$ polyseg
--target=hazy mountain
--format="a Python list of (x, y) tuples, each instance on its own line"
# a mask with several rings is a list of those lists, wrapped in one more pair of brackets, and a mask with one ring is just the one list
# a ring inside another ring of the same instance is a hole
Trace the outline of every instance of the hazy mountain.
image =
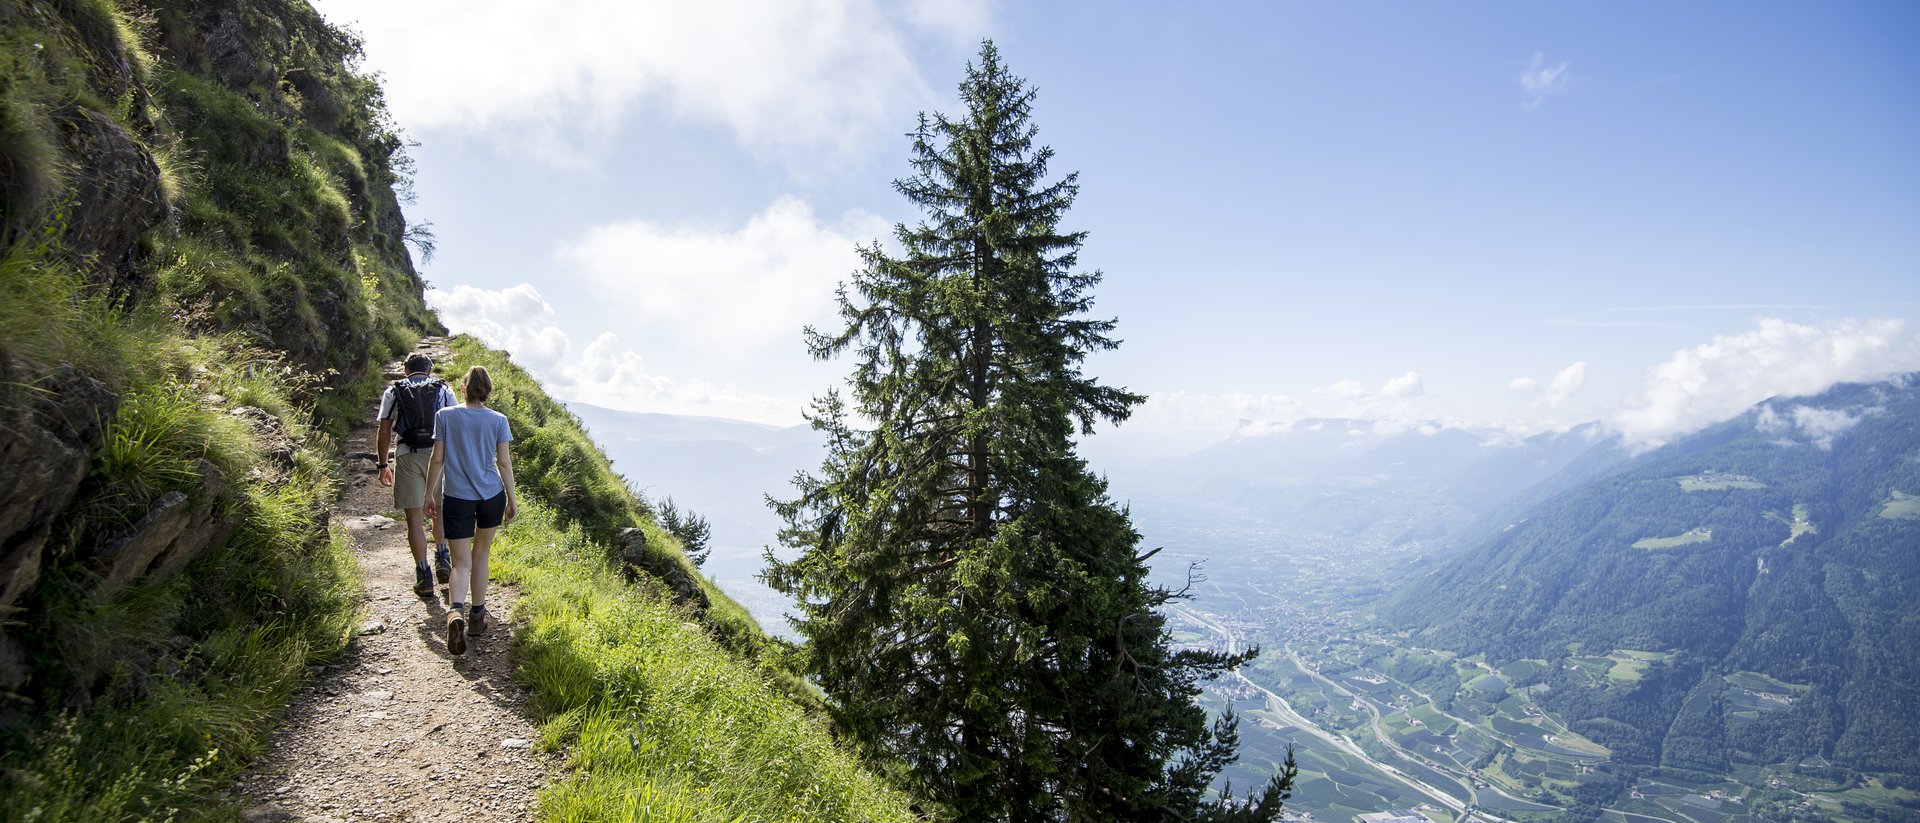
[(1920, 774), (1920, 540), (1920, 375), (1883, 383), (1842, 385), (1813, 397), (1772, 399), (1727, 422), (1628, 461), (1589, 449), (1546, 488), (1559, 488), (1484, 542), (1412, 581), (1381, 607), (1384, 619), (1414, 632), (1411, 641), (1506, 660), (1534, 659), (1546, 663), (1530, 682), (1546, 686), (1541, 701), (1624, 760), (1723, 772), (1738, 763), (1796, 763), (1815, 756), (1855, 769)]
[(1284, 525), (1289, 529), (1348, 538), (1367, 543), (1437, 540), (1476, 521), (1512, 496), (1559, 473), (1596, 448), (1615, 448), (1595, 424), (1516, 440), (1498, 432), (1424, 423), (1412, 427), (1349, 419), (1309, 419), (1286, 424), (1248, 424), (1226, 440), (1187, 455), (1116, 469), (1112, 476), (1116, 493), (1159, 505), (1218, 511)]
[(568, 407), (583, 420), (614, 463), (615, 470), (632, 479), (651, 500), (671, 496), (677, 504), (710, 519), (712, 552), (703, 570), (751, 610), (766, 630), (784, 633), (784, 599), (754, 579), (763, 566), (763, 548), (773, 543), (781, 521), (764, 503), (765, 495), (788, 496), (795, 472), (816, 469), (823, 455), (823, 442), (809, 426), (778, 427), (738, 420), (619, 411), (574, 402)]

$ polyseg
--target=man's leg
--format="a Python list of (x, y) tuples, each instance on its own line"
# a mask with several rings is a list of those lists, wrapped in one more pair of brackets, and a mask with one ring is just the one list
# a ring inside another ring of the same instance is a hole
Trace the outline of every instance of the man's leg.
[[(429, 557), (426, 540), (425, 516), (423, 507), (404, 508), (407, 523), (409, 547), (416, 566), (426, 565), (429, 561)], [(434, 531), (440, 531), (436, 527)]]
[(399, 454), (395, 460), (395, 476), (394, 495), (395, 505), (406, 513), (408, 543), (415, 568), (415, 592), (424, 597), (434, 594), (434, 582), (428, 549), (426, 526), (423, 509), (426, 499), (426, 474), (430, 458), (427, 452), (415, 451)]

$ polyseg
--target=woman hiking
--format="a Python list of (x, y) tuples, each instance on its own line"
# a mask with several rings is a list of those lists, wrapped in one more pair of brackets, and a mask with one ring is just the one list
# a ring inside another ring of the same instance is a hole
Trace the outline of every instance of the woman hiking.
[[(450, 546), (452, 566), (447, 621), (448, 652), (456, 656), (465, 653), (467, 635), (484, 635), (487, 629), (486, 598), (489, 548), (497, 529), (517, 515), (515, 484), (508, 445), (513, 439), (506, 417), (486, 407), (494, 385), (486, 368), (474, 365), (464, 378), (464, 404), (442, 408), (435, 416), (432, 453), (428, 470), (427, 489), (435, 489), (444, 475), (444, 500), (427, 500), (426, 512), (441, 519)], [(471, 610), (466, 609), (470, 590)]]

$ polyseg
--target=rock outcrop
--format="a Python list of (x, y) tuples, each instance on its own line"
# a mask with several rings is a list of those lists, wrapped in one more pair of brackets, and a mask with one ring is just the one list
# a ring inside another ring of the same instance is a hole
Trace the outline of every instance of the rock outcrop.
[[(0, 512), (0, 626), (7, 624), (40, 579), (54, 525), (76, 496), (91, 467), (118, 408), (118, 400), (105, 386), (68, 365), (62, 367), (26, 390), (26, 413), (10, 415), (11, 423), (0, 427)], [(26, 677), (19, 645), (0, 628), (0, 690), (11, 691)], [(0, 384), (15, 384), (17, 367), (9, 365), (0, 372)]]
[(149, 267), (143, 266), (142, 237), (166, 219), (170, 211), (162, 191), (159, 165), (143, 144), (108, 116), (71, 102), (55, 110), (53, 118), (68, 156), (85, 159), (85, 163), (74, 163), (64, 245), (72, 255), (93, 258), (73, 260), (96, 284), (106, 287), (118, 300), (131, 305), (150, 295), (156, 286)]

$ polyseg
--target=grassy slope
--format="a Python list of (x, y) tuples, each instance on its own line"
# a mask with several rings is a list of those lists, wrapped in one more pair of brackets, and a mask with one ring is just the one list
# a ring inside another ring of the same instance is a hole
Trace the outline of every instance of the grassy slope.
[[(361, 410), (378, 362), (438, 323), (427, 314), (399, 232), (393, 133), (383, 127), (375, 86), (346, 67), (343, 41), (302, 4), (271, 0), (248, 4), (241, 19), (280, 25), (286, 41), (260, 47), (258, 57), (276, 69), (301, 69), (309, 96), (262, 76), (256, 87), (231, 88), (211, 81), (190, 15), (214, 5), (155, 0), (142, 15), (107, 0), (0, 1), (0, 206), (0, 414), (19, 414), (45, 377), (69, 364), (104, 384), (121, 402), (79, 497), (57, 524), (41, 580), (7, 631), (28, 644), (30, 679), (0, 714), (0, 820), (118, 820), (231, 815), (208, 797), (244, 765), (309, 664), (343, 649), (355, 616), (359, 592), (343, 536), (326, 528), (323, 510), (335, 487), (332, 439)], [(157, 162), (170, 217), (141, 237), (140, 275), (154, 287), (142, 296), (99, 287), (99, 250), (68, 246), (67, 205), (95, 170), (89, 157), (66, 154), (56, 113), (74, 106), (116, 126)], [(239, 520), (232, 536), (171, 579), (144, 582), (110, 601), (91, 597), (87, 554), (171, 491), (199, 497), (208, 464), (227, 477), (228, 492), (215, 499)], [(226, 412), (245, 405), (277, 417), (296, 447), (290, 473), (272, 464), (253, 431)], [(310, 117), (322, 95), (333, 102), (329, 117)]]
[[(299, 682), (307, 663), (344, 648), (359, 595), (343, 535), (329, 532), (314, 515), (335, 487), (329, 441), (296, 421), (303, 417), (278, 376), (278, 359), (228, 338), (188, 336), (153, 311), (127, 316), (94, 300), (71, 300), (77, 277), (18, 249), (0, 262), (0, 291), (13, 296), (0, 320), (16, 356), (29, 347), (41, 356), (90, 366), (120, 392), (122, 405), (94, 471), (67, 517), (70, 540), (58, 547), (22, 616), (22, 636), (36, 638), (27, 722), (0, 736), (0, 820), (88, 820), (165, 819), (197, 805), (263, 745), (262, 731)], [(177, 577), (139, 584), (122, 597), (103, 603), (84, 593), (91, 576), (71, 555), (90, 538), (132, 522), (162, 493), (195, 491), (200, 479), (199, 459), (221, 467), (235, 482), (240, 525), (224, 547), (209, 551)], [(221, 395), (294, 418), (294, 436), (305, 436), (287, 482), (254, 481), (249, 474), (263, 463), (251, 434), (204, 397)]]
[[(0, 821), (232, 818), (212, 797), (257, 751), (306, 667), (343, 649), (355, 618), (358, 587), (343, 537), (320, 524), (334, 489), (333, 444), (378, 388), (374, 365), (436, 327), (406, 255), (396, 189), (405, 187), (401, 141), (383, 119), (377, 86), (349, 69), (355, 44), (323, 25), (302, 0), (151, 0), (141, 17), (108, 0), (0, 1), (0, 161), (9, 172), (0, 249), (0, 412), (21, 409), (35, 383), (67, 363), (98, 379), (123, 400), (94, 469), (67, 519), (17, 636), (35, 638), (25, 714), (0, 732)], [(607, 542), (619, 528), (639, 524), (656, 559), (693, 569), (569, 414), (500, 354), (463, 340), (460, 361), (487, 363), (500, 381), (499, 407), (513, 417), (529, 517), (500, 547), (501, 572), (522, 585), (528, 618), (525, 675), (538, 691), (551, 745), (568, 747), (574, 769), (547, 797), (552, 819), (766, 820), (908, 820), (907, 801), (835, 747), (810, 707), (817, 698), (785, 662), (793, 650), (765, 636), (743, 609), (706, 583), (710, 607), (697, 616), (672, 607), (658, 584), (628, 585), (610, 563)], [(63, 157), (51, 111), (70, 101), (116, 122), (158, 162), (171, 216), (143, 237), (143, 273), (155, 287), (135, 304), (90, 285), (90, 250), (65, 248), (60, 207), (88, 158)], [(241, 519), (233, 537), (172, 579), (143, 583), (108, 603), (89, 598), (84, 555), (91, 543), (135, 521), (162, 493), (197, 490), (203, 459), (231, 478), (229, 506)], [(251, 55), (271, 71), (242, 88), (218, 78), (200, 16), (221, 8), (257, 37)], [(298, 447), (290, 478), (278, 479), (251, 432), (226, 412), (241, 405), (263, 408), (281, 421)], [(119, 66), (130, 67), (136, 92), (114, 90)]]
[(743, 609), (704, 580), (711, 607), (700, 615), (674, 606), (665, 588), (646, 576), (630, 586), (608, 548), (607, 539), (620, 527), (639, 522), (652, 548), (685, 565), (676, 541), (657, 526), (643, 501), (626, 487), (576, 419), (504, 356), (465, 337), (455, 340), (451, 375), (484, 364), (496, 380), (495, 407), (510, 417), (516, 436), (516, 475), (529, 504), (496, 548), (495, 573), (521, 587), (520, 674), (534, 690), (548, 746), (568, 748), (570, 774), (543, 797), (543, 819), (705, 821), (768, 820), (913, 820), (908, 798), (883, 783), (831, 740), (818, 715), (807, 710), (812, 693), (781, 664), (788, 650), (763, 634)]

